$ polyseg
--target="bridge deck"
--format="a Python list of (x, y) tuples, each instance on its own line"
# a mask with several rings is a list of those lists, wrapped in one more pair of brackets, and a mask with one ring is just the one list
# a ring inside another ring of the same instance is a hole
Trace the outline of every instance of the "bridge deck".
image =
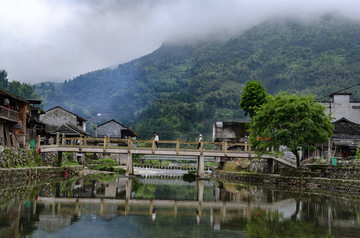
[[(67, 152), (90, 153), (99, 153), (122, 154), (137, 154), (148, 155), (171, 156), (183, 156), (214, 157), (253, 158), (257, 156), (257, 155), (251, 151), (251, 146), (247, 143), (214, 142), (201, 142), (181, 141), (178, 139), (175, 141), (158, 141), (158, 145), (162, 145), (160, 149), (157, 147), (154, 140), (138, 140), (128, 139), (98, 138), (85, 138), (81, 137), (77, 138), (67, 138), (63, 135), (61, 138), (58, 134), (54, 145), (40, 145), (40, 140), (38, 138), (37, 147), (41, 148), (41, 152)], [(280, 158), (276, 158), (266, 155), (261, 158), (270, 159), (274, 159), (281, 163), (285, 164), (292, 167), (296, 167), (295, 161), (291, 161)]]
[(114, 146), (105, 148), (98, 146), (81, 146), (83, 147), (75, 146), (52, 145), (48, 146), (41, 146), (41, 152), (68, 152), (91, 153), (102, 153), (104, 152), (114, 154), (126, 154), (130, 153), (134, 154), (151, 155), (157, 155), (180, 156), (198, 156), (203, 155), (207, 157), (232, 157), (249, 158), (255, 157), (254, 153), (243, 151), (234, 151), (230, 150), (226, 151), (220, 150), (210, 150), (190, 149), (179, 149), (177, 150), (173, 148), (156, 148), (154, 151), (152, 148), (142, 147), (137, 147), (129, 149), (128, 147), (116, 147)]

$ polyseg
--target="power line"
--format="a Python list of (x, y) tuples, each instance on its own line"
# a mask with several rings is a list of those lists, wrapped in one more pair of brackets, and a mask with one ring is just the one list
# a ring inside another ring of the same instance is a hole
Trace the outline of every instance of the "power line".
[(324, 98), (326, 98), (330, 96), (332, 94), (340, 93), (341, 92), (347, 90), (356, 86), (360, 85), (360, 83), (356, 83), (358, 84), (355, 84), (351, 86), (340, 90), (324, 96), (316, 99), (316, 101), (318, 101)]

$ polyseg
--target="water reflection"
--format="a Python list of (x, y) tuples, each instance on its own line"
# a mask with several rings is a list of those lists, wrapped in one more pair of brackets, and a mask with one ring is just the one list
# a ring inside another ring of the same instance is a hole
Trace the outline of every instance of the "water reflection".
[[(355, 200), (324, 197), (312, 194), (300, 193), (292, 193), (282, 190), (277, 190), (243, 184), (221, 183), (199, 180), (191, 183), (178, 179), (168, 179), (152, 178), (148, 179), (104, 176), (96, 177), (88, 176), (61, 182), (39, 184), (28, 186), (10, 186), (1, 188), (0, 225), (0, 237), (92, 237), (96, 236), (105, 237), (148, 237), (222, 237), (226, 236), (251, 237), (358, 237), (360, 233), (360, 202)], [(14, 201), (9, 194), (23, 198)]]

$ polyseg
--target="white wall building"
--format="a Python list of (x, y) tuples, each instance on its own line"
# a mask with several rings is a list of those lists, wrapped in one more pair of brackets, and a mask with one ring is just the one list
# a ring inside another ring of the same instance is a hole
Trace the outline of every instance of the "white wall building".
[(325, 102), (325, 101), (320, 103), (326, 106), (326, 113), (332, 113), (332, 117), (334, 117), (333, 121), (336, 121), (342, 118), (344, 118), (348, 119), (348, 120), (359, 124), (360, 122), (360, 102), (354, 102), (350, 101), (350, 99), (351, 93), (336, 93), (330, 95), (330, 101)]

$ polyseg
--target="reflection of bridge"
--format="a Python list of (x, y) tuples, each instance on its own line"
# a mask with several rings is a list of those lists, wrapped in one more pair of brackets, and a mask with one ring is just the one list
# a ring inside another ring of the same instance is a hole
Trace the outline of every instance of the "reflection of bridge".
[[(127, 174), (130, 175), (134, 174), (132, 154), (171, 156), (194, 156), (198, 157), (198, 177), (204, 177), (204, 163), (205, 157), (221, 157), (244, 158), (252, 158), (256, 156), (251, 150), (249, 144), (245, 143), (211, 142), (195, 142), (181, 141), (178, 139), (175, 141), (158, 141), (162, 148), (156, 148), (154, 140), (143, 140), (123, 139), (115, 139), (106, 137), (102, 138), (86, 138), (82, 137), (76, 138), (66, 138), (63, 133), (62, 138), (57, 133), (56, 144), (52, 145), (41, 146), (41, 152), (58, 152), (58, 161), (61, 165), (62, 152), (98, 153), (123, 154), (128, 154), (127, 170)], [(277, 161), (291, 165), (291, 163), (283, 160), (267, 156), (263, 158), (279, 160)], [(40, 138), (38, 138), (37, 145), (40, 149)], [(236, 148), (236, 150), (230, 150), (227, 148)]]
[[(142, 160), (158, 160), (175, 161), (196, 161), (199, 159), (195, 156), (175, 156), (157, 155), (144, 155), (142, 158)], [(204, 161), (214, 161), (214, 158), (212, 157), (204, 157)]]
[(202, 208), (206, 208), (235, 209), (240, 209), (259, 208), (267, 210), (278, 210), (283, 207), (287, 205), (296, 203), (295, 199), (288, 199), (275, 202), (271, 203), (255, 203), (235, 202), (213, 201), (187, 201), (165, 200), (148, 200), (132, 199), (128, 200), (124, 199), (111, 199), (89, 198), (62, 198), (42, 197), (38, 197), (37, 202), (44, 203), (48, 203), (75, 204), (78, 206), (84, 204), (100, 205), (100, 211), (104, 209), (107, 205), (116, 205), (125, 206), (125, 210), (130, 211), (130, 207), (134, 206), (142, 206), (149, 207), (149, 211), (152, 211), (154, 207), (169, 207), (175, 210), (179, 207), (190, 208), (197, 208), (201, 210)]
[[(196, 186), (196, 184), (187, 182), (181, 179), (154, 179), (149, 178), (145, 179), (142, 179), (141, 182), (143, 184), (160, 185), (172, 185), (189, 186)], [(209, 181), (203, 181), (204, 186), (213, 186), (213, 183)]]

